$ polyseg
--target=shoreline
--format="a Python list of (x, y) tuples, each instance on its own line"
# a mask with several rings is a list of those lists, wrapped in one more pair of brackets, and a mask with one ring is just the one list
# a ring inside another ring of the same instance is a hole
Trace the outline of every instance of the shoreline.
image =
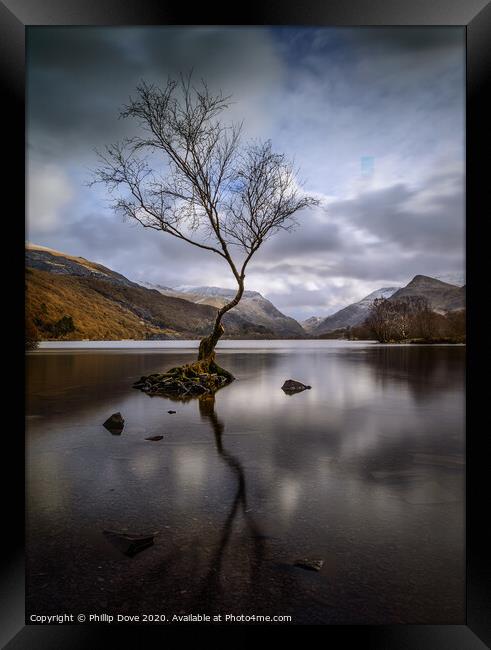
[[(391, 343), (382, 343), (372, 340), (322, 339), (229, 339), (218, 342), (217, 350), (226, 351), (234, 350), (253, 351), (260, 349), (277, 350), (285, 348), (291, 349), (296, 346), (299, 348), (308, 349), (335, 347), (360, 347), (364, 346), (377, 347), (423, 347), (427, 346), (436, 347), (446, 346), (457, 347), (465, 347), (467, 343), (455, 343), (445, 342), (437, 343), (427, 342), (415, 343), (411, 342)], [(175, 339), (156, 341), (147, 340), (93, 341), (56, 341), (52, 340), (40, 341), (37, 349), (25, 351), (28, 354), (62, 351), (150, 351), (170, 351), (195, 352), (198, 348), (200, 339), (190, 340)]]

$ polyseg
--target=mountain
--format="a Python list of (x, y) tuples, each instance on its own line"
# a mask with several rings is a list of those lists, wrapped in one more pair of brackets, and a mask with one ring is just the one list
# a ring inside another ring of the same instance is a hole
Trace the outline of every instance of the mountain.
[[(239, 304), (229, 314), (261, 327), (270, 332), (272, 336), (280, 338), (297, 338), (305, 336), (305, 332), (300, 324), (294, 319), (283, 314), (269, 301), (258, 292), (245, 290)], [(155, 287), (164, 295), (183, 298), (197, 304), (208, 305), (219, 308), (231, 300), (236, 294), (235, 290), (216, 287), (203, 286), (199, 287), (183, 287), (172, 290)]]
[(308, 334), (312, 334), (317, 327), (324, 319), (324, 317), (321, 317), (313, 316), (303, 321), (301, 321), (301, 324), (303, 328)]
[(442, 314), (450, 311), (454, 311), (464, 309), (466, 305), (465, 294), (465, 286), (459, 287), (428, 276), (420, 275), (416, 275), (408, 284), (392, 295), (391, 299), (396, 300), (416, 296), (420, 296), (426, 298), (432, 310)]
[[(26, 248), (26, 300), (29, 326), (34, 328), (41, 339), (58, 338), (74, 340), (169, 339), (178, 338), (199, 338), (209, 332), (215, 318), (217, 305), (193, 301), (190, 294), (169, 295), (168, 288), (155, 288), (145, 287), (106, 267), (88, 260), (43, 247), (28, 244)], [(282, 319), (278, 317), (279, 327), (273, 329), (276, 320), (273, 316), (267, 325), (252, 319), (254, 311), (250, 310), (248, 319), (235, 309), (224, 315), (225, 338), (277, 338), (282, 336)], [(269, 303), (272, 313), (276, 312), (286, 319)]]
[(354, 326), (362, 323), (367, 316), (373, 301), (378, 298), (389, 298), (399, 290), (399, 287), (384, 287), (373, 292), (359, 301), (350, 305), (323, 319), (313, 328), (311, 329), (310, 333), (317, 336), (336, 330)]
[(391, 287), (378, 289), (361, 300), (342, 309), (334, 314), (315, 323), (318, 317), (313, 317), (304, 323), (304, 327), (307, 333), (317, 336), (337, 330), (355, 326), (361, 324), (367, 316), (372, 303), (377, 298), (384, 298), (392, 300), (397, 300), (417, 296), (426, 298), (432, 310), (442, 314), (447, 312), (465, 309), (465, 286), (460, 287), (428, 276), (417, 275), (404, 287)]
[(48, 272), (57, 275), (68, 275), (80, 277), (96, 279), (126, 286), (138, 287), (139, 285), (129, 280), (123, 276), (99, 264), (87, 260), (81, 257), (76, 257), (45, 247), (40, 246), (33, 244), (26, 244), (26, 266), (30, 268)]
[[(124, 276), (91, 261), (49, 249), (28, 245), (26, 252), (26, 291), (28, 312), (42, 338), (95, 339), (109, 340), (114, 339), (180, 338), (198, 336), (206, 332), (213, 321), (216, 310), (204, 305), (194, 305), (185, 300), (162, 296), (158, 291), (145, 288), (129, 280)], [(71, 318), (73, 326), (60, 327), (63, 318)]]
[(145, 281), (143, 281), (139, 283), (140, 285), (150, 289), (155, 289), (159, 291), (165, 291), (172, 292), (175, 290), (170, 287), (163, 285), (152, 283)]

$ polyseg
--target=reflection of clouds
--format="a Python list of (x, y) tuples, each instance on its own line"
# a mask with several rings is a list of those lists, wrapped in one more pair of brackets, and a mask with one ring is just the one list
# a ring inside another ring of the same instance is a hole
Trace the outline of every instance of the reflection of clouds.
[[(32, 509), (42, 511), (46, 514), (51, 516), (62, 513), (66, 505), (66, 490), (61, 488), (59, 481), (59, 477), (61, 473), (61, 468), (64, 464), (64, 458), (56, 452), (48, 452), (39, 454), (36, 461), (36, 470), (34, 474), (30, 465), (30, 459), (28, 456), (28, 479), (29, 483), (35, 482), (35, 490), (29, 490), (30, 498), (32, 501)], [(42, 477), (40, 481), (38, 477)]]
[(324, 484), (329, 480), (329, 476), (331, 472), (331, 467), (333, 462), (336, 462), (336, 458), (333, 456), (320, 456), (316, 461), (315, 468), (317, 475), (315, 480), (321, 480)]
[[(283, 341), (281, 351), (265, 351), (266, 342), (259, 342), (262, 352), (219, 350), (219, 362), (236, 376), (238, 380), (217, 393), (217, 414), (224, 425), (223, 446), (247, 471), (250, 508), (266, 512), (289, 528), (308, 518), (311, 505), (321, 518), (328, 518), (333, 506), (353, 509), (354, 514), (369, 504), (377, 518), (387, 512), (398, 514), (399, 496), (407, 492), (409, 481), (375, 481), (371, 471), (413, 468), (413, 452), (448, 454), (460, 453), (463, 441), (462, 351), (439, 348), (381, 348), (371, 345), (347, 345), (326, 341), (311, 349), (304, 342), (292, 343), (289, 354)], [(130, 353), (78, 355), (43, 355), (30, 357), (31, 389), (49, 388), (51, 395), (48, 402), (36, 397), (45, 416), (28, 422), (32, 509), (61, 515), (78, 510), (89, 518), (106, 511), (110, 502), (124, 493), (126, 506), (135, 514), (141, 508), (159, 518), (162, 506), (180, 513), (203, 509), (203, 495), (210, 512), (217, 511), (233, 497), (234, 482), (228, 469), (218, 462), (207, 422), (204, 427), (195, 402), (177, 405), (159, 397), (153, 399), (131, 388), (131, 378), (190, 360), (188, 354)], [(127, 423), (121, 436), (113, 437), (101, 427), (102, 420), (119, 409)], [(297, 379), (311, 385), (312, 389), (290, 397), (280, 389), (287, 378)], [(145, 442), (145, 435), (166, 433), (162, 443)], [(441, 469), (432, 468), (427, 480), (440, 479)], [(167, 415), (169, 407), (178, 410), (177, 416)]]
[(358, 455), (374, 447), (378, 444), (380, 435), (380, 428), (376, 427), (376, 423), (369, 419), (364, 418), (357, 429), (351, 432), (351, 434), (348, 439), (343, 439), (340, 444), (339, 451), (339, 455), (342, 457), (346, 455), (351, 456), (354, 452)]
[[(153, 550), (143, 554), (111, 589), (118, 587), (124, 609), (124, 585), (150, 577), (144, 597), (149, 603), (170, 597), (187, 611), (202, 611), (187, 605), (195, 587), (200, 589), (199, 606), (222, 608), (233, 593), (241, 604), (257, 608), (257, 594), (276, 595), (285, 589), (284, 603), (304, 602), (302, 588), (308, 591), (308, 604), (335, 602), (341, 610), (351, 592), (353, 611), (358, 613), (359, 603), (374, 603), (374, 594), (383, 593), (383, 616), (387, 616), (387, 601), (413, 612), (415, 599), (422, 609), (454, 595), (446, 581), (450, 565), (453, 584), (463, 585), (463, 520), (464, 472), (459, 454), (463, 441), (463, 405), (461, 363), (442, 349), (373, 352), (371, 346), (342, 349), (326, 341), (325, 348), (309, 352), (300, 347), (290, 352), (245, 354), (220, 351), (220, 361), (239, 378), (216, 394), (216, 405), (193, 401), (184, 404), (147, 396), (131, 389), (131, 377), (160, 365), (160, 370), (183, 361), (181, 354), (137, 361), (136, 355), (95, 356), (91, 361), (67, 363), (60, 374), (48, 371), (53, 397), (44, 409), (45, 416), (28, 422), (28, 533), (30, 566), (70, 567), (74, 556), (98, 561), (107, 550), (100, 531), (107, 528), (160, 532)], [(324, 572), (317, 576), (295, 571), (274, 576), (277, 563), (303, 556), (325, 558)], [(127, 423), (121, 436), (112, 436), (99, 424), (113, 411), (120, 409)], [(280, 387), (289, 376), (308, 382), (314, 388), (289, 398)], [(88, 563), (73, 563), (73, 575), (56, 594), (63, 598)], [(410, 576), (412, 601), (406, 606), (396, 599)], [(185, 573), (192, 587), (187, 595), (175, 591)], [(411, 385), (423, 377), (426, 386), (417, 400)], [(39, 384), (51, 358), (46, 355), (37, 369)], [(145, 435), (166, 433), (162, 442), (144, 441)], [(114, 564), (107, 563), (108, 576), (114, 578)], [(59, 391), (69, 378), (70, 390)], [(420, 358), (407, 361), (412, 352)], [(169, 407), (178, 412), (169, 417)]]
[[(305, 406), (312, 407), (327, 403), (334, 405), (336, 409), (340, 409), (362, 405), (372, 399), (376, 390), (370, 369), (360, 364), (356, 372), (351, 374), (346, 382), (345, 362), (341, 354), (325, 354), (322, 349), (314, 351), (307, 350), (300, 354), (290, 355), (270, 353), (268, 363), (263, 363), (259, 374), (250, 377), (240, 378), (229, 387), (226, 403), (222, 406), (232, 413), (240, 413), (246, 416), (251, 412), (251, 404), (256, 409), (288, 409), (292, 418), (298, 413), (300, 418), (304, 417)], [(299, 380), (313, 388), (292, 396), (287, 395), (280, 389), (284, 381), (289, 378)], [(228, 360), (222, 358), (222, 363), (226, 364)]]
[(194, 489), (198, 489), (203, 487), (207, 473), (207, 454), (201, 447), (197, 448), (189, 447), (180, 447), (175, 449), (173, 453), (175, 468), (175, 477), (178, 489), (186, 490), (190, 488)]
[(295, 511), (297, 507), (302, 488), (300, 481), (291, 477), (285, 477), (280, 483), (278, 487), (278, 500), (283, 514), (287, 516), (287, 517)]
[[(141, 479), (147, 479), (161, 473), (161, 459), (156, 449), (154, 454), (148, 453), (141, 453), (131, 462), (131, 472)], [(159, 444), (154, 442), (148, 441), (148, 445), (154, 445)]]

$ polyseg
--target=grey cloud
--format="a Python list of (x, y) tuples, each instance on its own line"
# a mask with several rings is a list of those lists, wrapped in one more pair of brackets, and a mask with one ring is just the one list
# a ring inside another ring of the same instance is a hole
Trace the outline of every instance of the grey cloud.
[[(138, 281), (146, 280), (168, 284), (234, 284), (221, 260), (167, 236), (124, 223), (108, 211), (102, 192), (83, 186), (93, 160), (93, 148), (128, 135), (131, 124), (115, 117), (141, 77), (153, 82), (192, 68), (213, 86), (234, 95), (230, 119), (245, 119), (246, 135), (271, 138), (276, 149), (294, 157), (306, 182), (306, 190), (329, 196), (326, 214), (309, 211), (299, 215), (299, 227), (292, 233), (281, 233), (267, 242), (252, 262), (247, 276), (248, 288), (262, 290), (283, 310), (301, 318), (338, 308), (380, 286), (406, 283), (415, 273), (436, 274), (462, 270), (464, 256), (463, 156), (464, 146), (464, 50), (462, 29), (350, 29), (178, 27), (126, 28), (33, 28), (28, 29), (28, 134), (30, 175), (49, 166), (56, 178), (63, 176), (75, 193), (68, 203), (50, 201), (43, 221), (36, 211), (37, 197), (33, 195), (28, 220), (30, 240), (98, 261)], [(360, 180), (360, 157), (374, 156), (376, 190), (368, 191)], [(457, 171), (437, 173), (441, 167)]]
[[(28, 38), (28, 125), (31, 144), (43, 142), (50, 150), (50, 154), (62, 159), (75, 155), (91, 156), (92, 149), (127, 135), (135, 126), (126, 121), (117, 119), (119, 112), (142, 78), (155, 83), (164, 83), (168, 75), (173, 76), (193, 70), (196, 79), (203, 77), (215, 89), (223, 87), (224, 92), (235, 94), (238, 101), (243, 96), (257, 94), (262, 85), (265, 92), (280, 78), (279, 63), (266, 32), (245, 28), (226, 30), (211, 27), (183, 28), (179, 27), (129, 28), (69, 28), (30, 27)], [(252, 122), (259, 116), (255, 112)]]
[[(36, 243), (93, 260), (121, 273), (134, 281), (146, 281), (174, 286), (185, 284), (198, 285), (203, 284), (203, 276), (216, 276), (214, 283), (217, 284), (219, 278), (227, 278), (229, 274), (224, 261), (213, 255), (189, 245), (163, 233), (147, 230), (135, 223), (125, 222), (113, 215), (88, 214), (74, 222), (68, 222), (60, 229), (47, 235), (42, 232), (34, 233), (33, 239)], [(233, 276), (229, 281), (233, 287)]]
[(290, 232), (280, 232), (268, 241), (256, 258), (272, 260), (283, 259), (288, 256), (303, 255), (306, 251), (311, 254), (320, 253), (326, 253), (340, 249), (343, 245), (341, 229), (337, 223), (316, 219), (312, 209), (304, 212), (298, 216), (296, 227)]
[[(355, 225), (385, 241), (397, 242), (402, 248), (424, 250), (431, 252), (439, 251), (443, 254), (450, 252), (462, 252), (465, 230), (463, 186), (463, 177), (459, 174), (454, 174), (451, 192), (442, 194), (436, 193), (425, 200), (424, 208), (410, 210), (408, 206), (411, 200), (417, 199), (422, 190), (410, 188), (402, 183), (390, 187), (363, 193), (353, 199), (337, 202), (330, 205), (331, 214), (337, 219), (342, 219)], [(436, 177), (428, 179), (425, 189), (431, 191), (432, 186), (438, 182)]]

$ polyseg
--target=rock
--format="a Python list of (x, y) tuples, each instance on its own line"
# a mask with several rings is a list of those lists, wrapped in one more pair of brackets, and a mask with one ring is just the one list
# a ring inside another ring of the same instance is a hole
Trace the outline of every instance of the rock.
[(124, 554), (131, 557), (151, 546), (154, 544), (154, 538), (157, 533), (148, 535), (132, 534), (109, 530), (104, 530), (103, 533), (110, 542)]
[(111, 415), (102, 425), (114, 435), (119, 435), (122, 431), (124, 427), (124, 420), (120, 413), (118, 412)]
[(173, 410), (169, 410), (168, 413), (169, 414), (174, 414), (177, 412)]
[(151, 436), (144, 439), (146, 440), (153, 441), (157, 441), (162, 440), (164, 436), (162, 435), (154, 435), (156, 436)]
[(294, 566), (308, 570), (313, 571), (320, 571), (325, 561), (321, 559), (316, 559), (302, 558), (294, 562)]
[(305, 385), (302, 383), (295, 380), (289, 379), (284, 382), (282, 389), (285, 393), (293, 393), (300, 392), (307, 389), (311, 389), (311, 386)]
[[(164, 373), (155, 373), (147, 376), (143, 376), (133, 384), (133, 387), (141, 390), (151, 397), (157, 395), (185, 400), (205, 394), (212, 394), (225, 385), (233, 381), (234, 377), (215, 363), (210, 364), (210, 373), (203, 372), (203, 362), (194, 362), (193, 364), (172, 368)], [(176, 411), (167, 411), (172, 415)]]

